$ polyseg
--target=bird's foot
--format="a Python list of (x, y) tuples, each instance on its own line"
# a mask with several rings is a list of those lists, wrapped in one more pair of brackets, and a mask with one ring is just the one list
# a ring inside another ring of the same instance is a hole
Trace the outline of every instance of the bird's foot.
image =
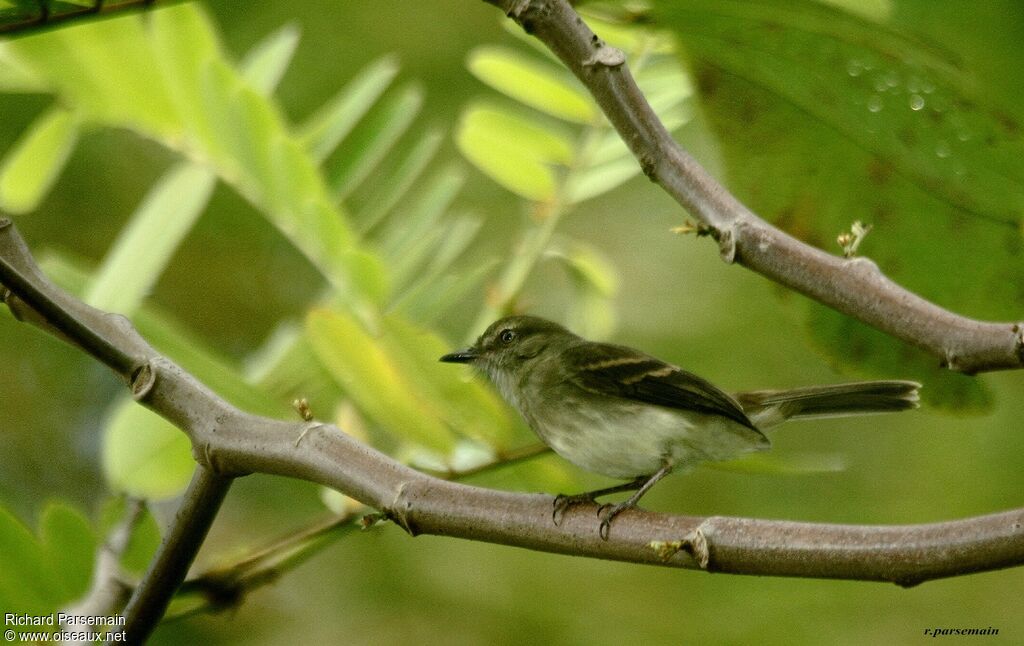
[[(552, 519), (556, 526), (560, 524), (565, 512), (572, 506), (587, 503), (595, 503), (597, 498), (607, 495), (624, 491), (634, 491), (642, 487), (649, 478), (641, 477), (631, 481), (610, 487), (573, 495), (560, 494), (554, 497)], [(638, 495), (629, 499), (634, 505), (639, 498)], [(605, 505), (598, 510), (604, 509)]]
[(602, 540), (607, 541), (610, 534), (610, 526), (612, 521), (618, 514), (627, 509), (636, 508), (636, 502), (631, 499), (621, 503), (615, 504), (604, 504), (599, 507), (597, 514), (601, 520), (599, 528), (599, 534)]
[(595, 502), (595, 495), (591, 492), (580, 493), (582, 494), (570, 495), (558, 494), (554, 499), (553, 504), (552, 521), (556, 526), (560, 525), (565, 512), (571, 507), (576, 505)]

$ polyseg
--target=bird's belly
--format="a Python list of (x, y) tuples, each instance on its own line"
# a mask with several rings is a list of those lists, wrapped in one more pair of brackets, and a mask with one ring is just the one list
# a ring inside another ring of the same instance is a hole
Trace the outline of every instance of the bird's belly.
[(532, 420), (535, 431), (556, 453), (585, 470), (615, 478), (628, 479), (652, 474), (668, 463), (679, 468), (705, 461), (731, 459), (748, 452), (766, 449), (768, 444), (762, 435), (722, 417), (705, 415), (700, 413), (625, 402), (620, 405), (602, 407), (601, 413), (596, 413), (591, 406), (563, 406), (555, 414)]

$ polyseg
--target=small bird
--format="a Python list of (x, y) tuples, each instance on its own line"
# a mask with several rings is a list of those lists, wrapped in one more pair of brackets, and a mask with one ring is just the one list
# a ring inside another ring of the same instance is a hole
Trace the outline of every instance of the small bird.
[(568, 508), (615, 492), (636, 491), (630, 498), (618, 504), (599, 507), (599, 535), (607, 541), (612, 520), (623, 511), (636, 506), (642, 496), (671, 471), (689, 468), (702, 462), (728, 460), (750, 452), (767, 450), (771, 445), (763, 430), (789, 419), (881, 413), (917, 408), (920, 383), (898, 380), (870, 381), (784, 390), (767, 390), (739, 393), (733, 397), (698, 376), (632, 348), (585, 340), (558, 324), (535, 316), (507, 316), (491, 324), (472, 346), (440, 357), (441, 362), (469, 364), (486, 374), (506, 401), (517, 409), (534, 432), (559, 455), (582, 469), (629, 482), (608, 488), (555, 498), (552, 518), (555, 525)]

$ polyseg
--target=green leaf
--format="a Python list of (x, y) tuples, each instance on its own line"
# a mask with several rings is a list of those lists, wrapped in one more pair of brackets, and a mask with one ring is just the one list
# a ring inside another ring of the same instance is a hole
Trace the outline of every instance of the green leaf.
[(46, 615), (84, 594), (90, 583), (97, 541), (89, 522), (78, 510), (64, 502), (49, 502), (40, 514), (38, 539), (4, 507), (0, 506), (0, 605), (8, 612), (26, 613), (32, 615)]
[(366, 67), (328, 103), (314, 114), (300, 130), (300, 139), (318, 162), (326, 159), (379, 98), (395, 78), (399, 69), (397, 60), (390, 56), (385, 56)]
[[(162, 79), (174, 106), (179, 124), (174, 130), (195, 141), (197, 152), (205, 150), (203, 143), (213, 137), (213, 129), (208, 119), (199, 90), (201, 72), (215, 60), (222, 60), (223, 56), (212, 28), (195, 9), (186, 11), (176, 7), (154, 13), (150, 26), (152, 57), (160, 70)], [(145, 55), (141, 49), (136, 55)]]
[[(1024, 85), (1004, 74), (1008, 60), (1016, 60), (1019, 43), (1001, 25), (996, 4), (975, 16), (979, 22), (953, 30), (948, 26), (961, 23), (953, 9), (929, 3), (906, 2), (883, 26), (829, 5), (775, 1), (748, 3), (690, 0), (659, 5), (661, 17), (677, 30), (692, 59), (704, 108), (718, 134), (727, 165), (730, 189), (755, 211), (802, 240), (837, 253), (836, 236), (858, 220), (874, 227), (860, 250), (894, 280), (939, 305), (979, 319), (1015, 320), (1024, 304), (1024, 140), (1020, 135), (1024, 114)], [(851, 321), (812, 306), (808, 320), (815, 341), (834, 361), (879, 375), (920, 379), (925, 385), (921, 397), (933, 404), (980, 410), (991, 400), (982, 383), (940, 370), (937, 361)], [(949, 42), (956, 37), (956, 53), (935, 43)]]
[(343, 198), (368, 176), (411, 125), (423, 104), (423, 91), (415, 86), (406, 86), (398, 91), (395, 96), (389, 97), (378, 109), (373, 111), (355, 130), (350, 138), (345, 141), (327, 163), (325, 172), (329, 179), (332, 194), (339, 198)]
[(581, 7), (581, 13), (585, 18), (587, 24), (601, 39), (631, 55), (667, 54), (674, 52), (674, 45), (672, 39), (665, 34), (637, 25), (632, 16), (600, 16), (598, 12), (589, 7)]
[(49, 613), (65, 600), (61, 593), (62, 587), (38, 542), (29, 529), (16, 518), (4, 507), (0, 505), (0, 605), (8, 611), (39, 615)]
[(447, 228), (441, 245), (433, 256), (424, 276), (429, 277), (437, 276), (458, 259), (474, 240), (483, 223), (482, 218), (474, 215), (457, 217)]
[(400, 203), (411, 187), (428, 166), (444, 139), (444, 134), (436, 129), (431, 129), (419, 139), (405, 155), (394, 171), (378, 183), (373, 195), (365, 200), (365, 205), (355, 219), (360, 225), (363, 231), (369, 231), (387, 215), (394, 207)]
[[(95, 21), (73, 29), (63, 29), (27, 37), (12, 43), (12, 50), (16, 51), (20, 61), (47, 81), (68, 104), (77, 107), (84, 118), (92, 118), (99, 121), (117, 120), (119, 125), (146, 132), (158, 133), (161, 137), (179, 134), (174, 103), (159, 71), (160, 65), (151, 46), (150, 35), (139, 15), (117, 20)], [(152, 24), (160, 21), (154, 12)]]
[(4, 43), (0, 42), (0, 92), (7, 93), (36, 93), (45, 91), (46, 87), (35, 75), (12, 59), (5, 48)]
[(554, 197), (557, 181), (554, 168), (556, 164), (566, 165), (573, 159), (573, 144), (563, 134), (501, 108), (477, 104), (469, 107), (463, 114), (456, 133), (456, 142), (463, 155), (480, 170), (510, 191), (528, 200), (545, 201)]
[(588, 151), (587, 160), (591, 165), (599, 165), (620, 160), (625, 157), (632, 158), (632, 154), (626, 145), (616, 131), (611, 131), (598, 135)]
[(574, 204), (601, 195), (618, 187), (639, 174), (640, 168), (636, 159), (631, 156), (623, 156), (602, 164), (581, 169), (571, 175), (567, 180), (565, 191), (567, 203)]
[(77, 509), (64, 502), (50, 501), (44, 508), (40, 517), (40, 537), (43, 551), (61, 585), (61, 594), (64, 599), (71, 600), (81, 598), (88, 590), (91, 579), (98, 543), (89, 520)]
[[(161, 541), (160, 529), (148, 506), (144, 506), (133, 528), (127, 545), (121, 557), (121, 564), (129, 573), (140, 574), (146, 570)], [(127, 513), (130, 513), (128, 499), (122, 495), (106, 499), (101, 508), (99, 523), (99, 531), (102, 536), (110, 536), (113, 531), (125, 521)]]
[(471, 73), (486, 84), (508, 96), (543, 112), (575, 123), (590, 124), (598, 121), (600, 113), (587, 93), (571, 75), (563, 69), (551, 64), (503, 47), (485, 46), (473, 50), (468, 57), (467, 66)]
[[(155, 284), (173, 254), (209, 201), (216, 179), (213, 173), (198, 165), (180, 164), (162, 178), (130, 220), (128, 225), (120, 234), (114, 247), (107, 255), (85, 300), (95, 307), (130, 315)], [(298, 30), (293, 26), (286, 26), (257, 44), (246, 56), (242, 63), (242, 72), (246, 80), (264, 94), (269, 94), (277, 84), (287, 67), (298, 41)]]
[(7, 154), (0, 166), (0, 209), (13, 214), (27, 213), (36, 209), (58, 177), (75, 146), (79, 133), (77, 121), (73, 114), (64, 108), (56, 107), (43, 114), (26, 132)]
[(619, 277), (614, 265), (594, 247), (578, 241), (572, 241), (549, 250), (548, 255), (557, 259), (563, 263), (569, 274), (576, 291), (576, 297), (571, 300), (567, 314), (567, 324), (584, 336), (592, 338), (603, 338), (612, 332), (615, 326), (616, 318), (611, 299), (618, 293)]
[(122, 566), (129, 572), (140, 574), (146, 571), (161, 542), (161, 535), (159, 525), (154, 517), (147, 508), (143, 513), (132, 534), (121, 559)]
[(134, 497), (155, 500), (172, 498), (180, 494), (188, 484), (197, 465), (192, 458), (189, 439), (183, 432), (154, 413), (125, 398), (114, 406), (105, 427), (101, 458), (104, 474), (110, 487), (114, 490)]
[(464, 273), (445, 275), (430, 283), (420, 282), (410, 287), (396, 304), (395, 308), (405, 314), (409, 319), (425, 324), (433, 323), (443, 314), (475, 290), (483, 291), (481, 287), (483, 282), (493, 271), (499, 263), (498, 259), (493, 259), (480, 263)]
[[(180, 4), (146, 15), (86, 24), (72, 30), (60, 30), (27, 37), (6, 44), (19, 63), (46, 81), (64, 104), (72, 106), (86, 124), (130, 128), (214, 169), (218, 176), (249, 200), (298, 248), (349, 301), (349, 306), (366, 316), (387, 294), (384, 270), (373, 254), (361, 248), (346, 218), (329, 195), (316, 161), (287, 125), (277, 106), (268, 100), (228, 61), (205, 14), (195, 4)], [(287, 61), (287, 32), (265, 53), (249, 61), (251, 65), (265, 65), (262, 84), (268, 82)], [(254, 67), (249, 72), (259, 77)]]
[(419, 376), (404, 371), (403, 357), (393, 356), (381, 338), (370, 335), (352, 318), (340, 312), (319, 309), (309, 312), (306, 323), (306, 333), (317, 356), (338, 383), (367, 419), (388, 432), (438, 451), (447, 452), (455, 442), (451, 430), (443, 423), (445, 411), (442, 406), (427, 399), (415, 386)]
[(603, 297), (612, 297), (618, 292), (619, 284), (619, 278), (617, 270), (610, 260), (595, 247), (580, 241), (571, 241), (563, 247), (550, 250), (548, 255), (561, 260), (569, 271), (571, 276), (581, 287), (592, 290)]
[(205, 208), (213, 191), (216, 180), (215, 175), (203, 167), (191, 164), (179, 164), (160, 179), (120, 233), (113, 247), (107, 254), (85, 297), (86, 302), (99, 309), (117, 312), (130, 316), (154, 287), (174, 252)]
[(301, 325), (290, 320), (281, 324), (258, 351), (249, 357), (247, 369), (247, 378), (263, 391), (279, 401), (292, 401), (304, 396), (315, 410), (332, 410), (342, 396), (342, 392), (317, 357)]
[(293, 24), (288, 24), (264, 39), (248, 52), (240, 65), (244, 77), (252, 86), (265, 95), (272, 93), (283, 76), (297, 47), (300, 35), (298, 27)]
[(652, 107), (662, 120), (668, 130), (672, 131), (682, 123), (671, 121), (665, 118), (674, 108), (678, 108), (695, 96), (695, 89), (690, 78), (677, 59), (670, 57), (663, 57), (645, 64), (637, 73), (636, 82)]
[(443, 239), (445, 229), (437, 224), (464, 183), (464, 175), (461, 169), (449, 166), (438, 174), (415, 202), (411, 204), (403, 217), (394, 219), (384, 234), (380, 244), (381, 251), (386, 259), (391, 270), (392, 280), (396, 286), (404, 286)]
[[(934, 196), (975, 214), (1005, 221), (1007, 213), (1020, 211), (1024, 197), (1002, 197), (1009, 179), (1012, 187), (1024, 180), (1024, 170), (1009, 153), (1022, 147), (1017, 136), (1007, 138), (1016, 116), (980, 93), (988, 79), (976, 78), (974, 68), (962, 68), (953, 54), (920, 44), (918, 35), (905, 25), (896, 24), (886, 31), (843, 12), (809, 3), (795, 11), (780, 11), (784, 3), (763, 2), (754, 9), (732, 3), (723, 11), (721, 5), (692, 0), (665, 11), (699, 57), (706, 90), (719, 78), (725, 85), (721, 89), (732, 92), (738, 76), (763, 91), (750, 115), (759, 121), (770, 116), (778, 103), (793, 106), (842, 134)], [(713, 59), (719, 72), (706, 71), (705, 62)]]

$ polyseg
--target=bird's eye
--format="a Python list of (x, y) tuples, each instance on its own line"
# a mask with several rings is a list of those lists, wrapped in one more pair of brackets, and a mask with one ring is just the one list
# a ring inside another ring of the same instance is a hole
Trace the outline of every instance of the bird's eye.
[(516, 338), (516, 334), (513, 330), (509, 329), (504, 329), (499, 333), (499, 338), (503, 343), (508, 344), (512, 342)]

